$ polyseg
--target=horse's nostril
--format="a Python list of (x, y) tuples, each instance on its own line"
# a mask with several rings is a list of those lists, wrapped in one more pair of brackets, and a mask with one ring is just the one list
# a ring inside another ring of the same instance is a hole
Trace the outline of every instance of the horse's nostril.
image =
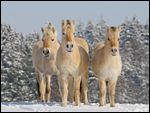
[(73, 44), (71, 44), (72, 49), (73, 48)]
[(69, 45), (67, 43), (66, 47), (69, 48)]
[(112, 49), (112, 52), (117, 52), (117, 49)]
[(46, 54), (44, 55), (49, 54), (49, 50), (47, 49), (45, 50), (43, 50), (43, 54)]
[(46, 49), (46, 53), (49, 54), (49, 51), (47, 50)]
[(112, 48), (112, 53), (114, 51)]

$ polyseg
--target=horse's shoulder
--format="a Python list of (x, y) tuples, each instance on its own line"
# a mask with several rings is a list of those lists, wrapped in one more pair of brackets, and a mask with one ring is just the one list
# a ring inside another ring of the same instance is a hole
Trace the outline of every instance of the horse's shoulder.
[(83, 43), (87, 43), (85, 39), (81, 37), (75, 37), (76, 42)]
[(43, 45), (43, 43), (40, 39), (40, 41), (35, 42), (34, 47), (38, 47)]
[(94, 52), (96, 52), (104, 47), (104, 42), (100, 42), (98, 43), (97, 43), (94, 49)]
[(87, 52), (88, 54), (89, 48), (88, 44), (85, 39), (77, 37), (76, 36), (75, 40), (78, 45), (84, 48)]
[(62, 46), (59, 46), (57, 51), (57, 55), (56, 55), (58, 60), (60, 60), (63, 54), (62, 53)]

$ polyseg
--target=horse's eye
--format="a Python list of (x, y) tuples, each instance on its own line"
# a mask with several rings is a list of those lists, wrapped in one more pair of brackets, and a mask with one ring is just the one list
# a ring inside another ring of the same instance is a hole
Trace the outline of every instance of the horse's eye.
[(75, 33), (72, 34), (75, 35)]
[(51, 39), (51, 41), (54, 41), (54, 39)]
[(42, 41), (44, 41), (44, 38), (42, 38)]
[(108, 39), (109, 41), (109, 38)]
[(64, 31), (62, 34), (65, 35)]

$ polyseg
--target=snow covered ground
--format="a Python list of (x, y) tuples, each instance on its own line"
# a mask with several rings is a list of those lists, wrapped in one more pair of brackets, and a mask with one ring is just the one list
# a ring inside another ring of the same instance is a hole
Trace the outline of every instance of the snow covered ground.
[(98, 104), (99, 103), (90, 103), (89, 105), (85, 105), (81, 103), (80, 107), (75, 106), (72, 104), (68, 104), (68, 106), (66, 107), (62, 107), (61, 108), (60, 103), (56, 102), (50, 103), (45, 103), (29, 102), (2, 102), (1, 105), (1, 111), (4, 112), (21, 112), (19, 111), (26, 112), (57, 112), (88, 112), (144, 112), (142, 111), (147, 112), (149, 111), (149, 105), (139, 104), (121, 104), (117, 103), (116, 106), (116, 107), (111, 108), (109, 104), (107, 104), (107, 105), (103, 107), (99, 107)]

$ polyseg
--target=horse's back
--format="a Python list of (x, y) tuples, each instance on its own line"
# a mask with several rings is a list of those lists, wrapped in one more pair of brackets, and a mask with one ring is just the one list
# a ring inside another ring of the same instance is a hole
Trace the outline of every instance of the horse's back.
[(80, 56), (81, 60), (80, 58), (81, 64), (80, 62), (80, 67), (79, 70), (80, 68), (80, 73), (83, 73), (88, 71), (89, 61), (89, 59), (87, 51), (83, 48), (79, 46), (80, 55), (81, 57)]
[(94, 53), (98, 50), (104, 47), (104, 42), (101, 42), (97, 43), (95, 48), (94, 49)]
[(36, 67), (40, 62), (42, 58), (40, 57), (42, 57), (41, 52), (42, 54), (41, 50), (42, 51), (43, 42), (41, 41), (39, 41), (35, 43), (32, 50), (32, 58), (33, 66)]
[(85, 49), (85, 50), (88, 54), (89, 50), (88, 44), (85, 39), (77, 37), (76, 36), (75, 40), (79, 45), (80, 46)]
[[(76, 36), (75, 40), (79, 46), (79, 50), (81, 55), (81, 69), (82, 73), (83, 71), (88, 69), (89, 60), (88, 56), (89, 48), (88, 44), (85, 39), (77, 37)], [(83, 68), (83, 69), (82, 70), (82, 68)]]

